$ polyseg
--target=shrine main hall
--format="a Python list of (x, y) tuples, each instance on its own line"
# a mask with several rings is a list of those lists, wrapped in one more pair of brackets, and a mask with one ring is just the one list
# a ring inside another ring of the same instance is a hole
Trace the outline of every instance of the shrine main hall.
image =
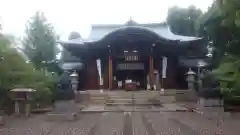
[(83, 39), (79, 38), (66, 41), (58, 41), (63, 47), (65, 51), (62, 56), (61, 63), (61, 67), (65, 70), (71, 72), (76, 72), (78, 75), (78, 90), (93, 90), (106, 89), (113, 90), (126, 89), (128, 83), (136, 83), (135, 89), (144, 90), (153, 88), (158, 90), (162, 88), (167, 89), (187, 89), (186, 74), (190, 68), (195, 71), (199, 62), (206, 63), (206, 55), (207, 51), (202, 38), (177, 35), (171, 32), (169, 26), (165, 23), (159, 23), (139, 24), (132, 20), (130, 20), (123, 25), (111, 24), (92, 25), (91, 33), (87, 39)]

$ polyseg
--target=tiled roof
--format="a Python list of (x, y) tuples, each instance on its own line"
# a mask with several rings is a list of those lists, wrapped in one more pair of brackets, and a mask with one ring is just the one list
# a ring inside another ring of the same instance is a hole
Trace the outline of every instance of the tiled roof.
[(112, 32), (123, 28), (130, 27), (138, 27), (143, 29), (147, 29), (154, 32), (160, 36), (161, 37), (167, 40), (172, 40), (187, 41), (202, 39), (198, 37), (193, 37), (177, 35), (172, 33), (169, 28), (167, 24), (165, 23), (153, 23), (151, 24), (137, 24), (129, 26), (123, 25), (114, 24), (106, 25), (107, 24), (99, 25), (92, 25), (92, 29), (90, 34), (88, 38), (88, 40), (95, 41), (102, 39), (103, 37)]
[(150, 33), (147, 35), (150, 37), (154, 37), (160, 40), (173, 41), (181, 41), (185, 42), (198, 40), (203, 39), (198, 37), (193, 37), (187, 36), (177, 35), (171, 32), (168, 25), (165, 23), (157, 23), (141, 24), (134, 22), (135, 23), (131, 23), (131, 25), (125, 24), (98, 24), (92, 25), (92, 29), (90, 34), (88, 38), (83, 40), (84, 39), (76, 39), (65, 41), (58, 41), (58, 43), (66, 45), (70, 47), (72, 46), (73, 47), (76, 45), (81, 45), (77, 47), (80, 47), (82, 44), (83, 46), (90, 43), (95, 43), (95, 41), (100, 41), (109, 35), (114, 36), (116, 33), (121, 35), (122, 34), (145, 34), (146, 32)]

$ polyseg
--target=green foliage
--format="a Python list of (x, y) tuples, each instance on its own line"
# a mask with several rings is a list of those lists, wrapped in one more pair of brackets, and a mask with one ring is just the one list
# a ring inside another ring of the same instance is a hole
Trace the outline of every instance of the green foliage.
[(197, 25), (198, 31), (200, 35), (205, 37), (210, 43), (211, 41), (211, 47), (215, 48), (214, 49), (213, 54), (213, 60), (216, 66), (220, 65), (220, 61), (224, 58), (224, 55), (226, 52), (232, 55), (240, 55), (239, 51), (238, 51), (240, 48), (238, 44), (239, 44), (239, 40), (240, 34), (239, 28), (237, 24), (239, 17), (240, 4), (239, 1), (233, 0), (216, 0), (212, 5), (206, 13), (205, 13), (200, 17), (199, 17)]
[(36, 90), (36, 93), (34, 95), (34, 105), (39, 104), (44, 104), (42, 105), (50, 104), (52, 101), (52, 92), (54, 88), (54, 83), (57, 77), (57, 76), (48, 73), (42, 70), (36, 70), (32, 63), (27, 63), (20, 53), (16, 48), (14, 48), (7, 38), (1, 36), (0, 41), (0, 74), (0, 87), (1, 85), (0, 92), (0, 101), (2, 105), (0, 105), (0, 109), (6, 106), (10, 107), (12, 104), (9, 96), (9, 92), (8, 91), (14, 88), (31, 88)]
[(216, 0), (209, 9), (209, 10), (200, 17), (199, 17), (197, 26), (199, 34), (205, 37), (208, 41), (213, 49), (213, 61), (215, 65), (215, 70), (212, 71), (212, 73), (220, 82), (221, 87), (223, 93), (227, 96), (231, 95), (238, 96), (240, 95), (240, 37), (240, 28), (239, 24), (240, 20), (240, 1), (236, 0)]
[(212, 71), (212, 73), (219, 81), (220, 79), (220, 87), (222, 88), (222, 92), (226, 95), (232, 94), (235, 96), (240, 96), (240, 61), (239, 57), (227, 56), (220, 66), (216, 69)]
[(60, 70), (57, 65), (56, 56), (56, 39), (57, 37), (54, 31), (54, 30), (53, 26), (49, 23), (48, 23), (46, 18), (43, 13), (39, 12), (35, 12), (37, 13), (30, 19), (26, 26), (26, 36), (23, 41), (24, 48), (23, 50), (24, 52), (37, 69), (45, 68), (52, 72), (59, 72)]
[(191, 36), (195, 36), (196, 35), (195, 24), (197, 19), (202, 13), (202, 11), (194, 6), (190, 6), (187, 8), (182, 8), (175, 6), (170, 8), (169, 7), (167, 19), (167, 23), (168, 23), (173, 33), (181, 35)]
[[(6, 106), (11, 108), (12, 102), (9, 96), (9, 90), (16, 88), (31, 88), (37, 90), (34, 94), (33, 106), (39, 107), (51, 104), (54, 96), (55, 84), (57, 77), (56, 71), (58, 74), (61, 70), (57, 64), (57, 61), (55, 60), (56, 54), (56, 38), (55, 33), (52, 26), (48, 22), (43, 13), (37, 12), (30, 20), (26, 26), (26, 36), (23, 41), (24, 50), (21, 50), (15, 46), (15, 42), (14, 37), (5, 35), (0, 35), (0, 98), (0, 109), (4, 109)], [(24, 54), (28, 55), (26, 58)]]

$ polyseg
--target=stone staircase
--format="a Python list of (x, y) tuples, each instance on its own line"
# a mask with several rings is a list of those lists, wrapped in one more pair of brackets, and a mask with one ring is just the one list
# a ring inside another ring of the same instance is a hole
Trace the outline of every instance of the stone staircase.
[(92, 104), (105, 104), (108, 98), (107, 93), (103, 92), (105, 93), (97, 92), (95, 93), (90, 93), (89, 99), (89, 103)]
[(88, 91), (84, 91), (80, 92), (78, 98), (77, 96), (77, 101), (80, 101), (77, 103), (90, 104), (105, 104), (108, 98), (107, 93), (105, 92), (101, 92), (98, 90), (90, 90)]
[(112, 92), (108, 92), (108, 99), (106, 103), (106, 105), (131, 105), (133, 101), (133, 96), (131, 92), (119, 91), (116, 91)]
[[(88, 95), (88, 101), (86, 101), (90, 104), (96, 104), (115, 105), (158, 105), (171, 103), (176, 102), (192, 101), (197, 98), (196, 97), (193, 92), (186, 90), (165, 90), (164, 93), (163, 93), (159, 91), (149, 91), (145, 90), (141, 91), (127, 91), (121, 90), (107, 91), (101, 92), (98, 90), (90, 90), (92, 91), (88, 91), (84, 92), (85, 95)], [(82, 92), (80, 96), (84, 96)]]
[(132, 92), (120, 92), (108, 93), (108, 99), (106, 103), (106, 105), (136, 105), (134, 106), (141, 105), (159, 105), (160, 103), (159, 99), (158, 101), (159, 96), (160, 95), (155, 92), (145, 91), (136, 91)]

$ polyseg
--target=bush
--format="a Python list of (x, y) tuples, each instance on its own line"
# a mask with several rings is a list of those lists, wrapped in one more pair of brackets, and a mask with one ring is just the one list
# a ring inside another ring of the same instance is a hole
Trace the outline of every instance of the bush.
[(204, 88), (219, 88), (220, 86), (219, 80), (214, 76), (215, 75), (210, 72), (205, 75), (204, 76), (203, 80), (203, 84), (202, 84)]
[(13, 102), (10, 97), (8, 93), (8, 89), (1, 87), (0, 88), (0, 112), (1, 110), (7, 113), (11, 113), (13, 110), (13, 105), (12, 107), (13, 103)]
[(218, 67), (218, 69), (213, 70), (212, 73), (215, 77), (219, 80), (222, 94), (223, 94), (224, 98), (227, 98), (235, 96), (240, 96), (240, 61), (238, 58), (234, 57), (232, 57), (228, 56), (226, 60)]
[(56, 80), (57, 76), (50, 73), (46, 73), (45, 71), (41, 70), (36, 70), (34, 66), (30, 63), (27, 63), (23, 56), (14, 48), (10, 47), (10, 43), (6, 38), (2, 37), (0, 37), (0, 81), (1, 85), (0, 92), (0, 109), (9, 110), (12, 110), (9, 108), (13, 108), (13, 104), (12, 101), (9, 96), (9, 90), (13, 89), (14, 88), (31, 88), (36, 90), (33, 97), (33, 106), (35, 107), (39, 107), (49, 105), (52, 103), (54, 87), (54, 83), (57, 79)]
[(54, 93), (55, 87), (54, 85), (57, 77), (51, 74), (46, 74), (40, 71), (35, 71), (35, 73), (30, 76), (29, 77), (30, 80), (26, 83), (20, 85), (24, 85), (21, 87), (26, 87), (31, 88), (36, 90), (36, 91), (33, 96), (33, 103), (32, 101), (33, 107), (43, 107), (49, 105), (51, 105), (54, 97)]

